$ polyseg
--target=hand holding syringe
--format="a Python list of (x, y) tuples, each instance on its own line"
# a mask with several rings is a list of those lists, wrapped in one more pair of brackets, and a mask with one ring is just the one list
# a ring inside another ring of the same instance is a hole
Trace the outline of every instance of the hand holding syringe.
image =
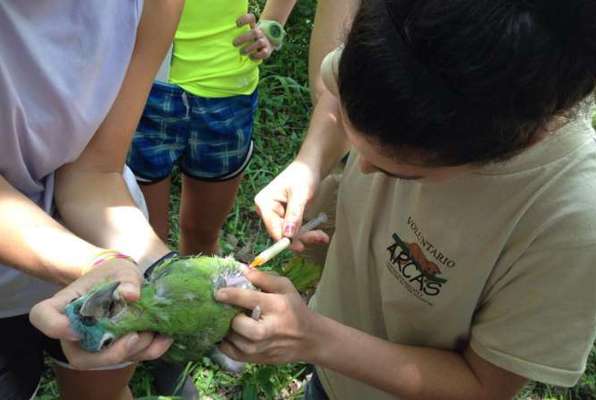
[[(250, 263), (250, 267), (259, 267), (267, 262), (289, 247), (291, 243), (291, 238), (284, 237), (255, 257), (255, 259)], [(304, 224), (296, 236), (298, 237), (303, 234), (316, 228), (327, 221), (327, 215), (324, 213), (320, 213), (317, 217)]]
[[(284, 237), (262, 252), (250, 263), (250, 267), (258, 267), (264, 264), (289, 247), (291, 243), (291, 239)], [(234, 360), (215, 347), (210, 356), (213, 359), (222, 367), (228, 371), (236, 373), (241, 373), (245, 367), (245, 363)], [(327, 215), (324, 213), (320, 213), (317, 217), (304, 224), (298, 233), (297, 237), (316, 228), (327, 221)], [(252, 310), (251, 317), (252, 319), (257, 321), (260, 319), (262, 311), (260, 306), (258, 305)]]

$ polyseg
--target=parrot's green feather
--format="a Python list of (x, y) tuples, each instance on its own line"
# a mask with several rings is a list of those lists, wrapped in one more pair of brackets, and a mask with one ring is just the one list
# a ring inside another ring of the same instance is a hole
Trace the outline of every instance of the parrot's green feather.
[[(65, 310), (73, 329), (81, 335), (81, 346), (90, 351), (99, 351), (116, 339), (130, 332), (152, 331), (174, 338), (174, 342), (165, 356), (168, 361), (180, 363), (199, 360), (218, 342), (227, 334), (232, 319), (243, 310), (214, 301), (214, 293), (218, 288), (230, 286), (255, 289), (244, 276), (237, 261), (230, 258), (197, 256), (191, 257), (171, 258), (156, 266), (142, 287), (140, 300), (126, 304), (117, 294), (117, 283), (105, 282), (95, 287), (87, 294), (68, 305)], [(321, 274), (321, 267), (307, 260), (296, 257), (282, 269), (281, 273), (291, 279), (300, 292), (313, 290)]]
[(152, 330), (173, 338), (174, 344), (166, 355), (171, 361), (185, 361), (189, 354), (202, 355), (227, 334), (231, 320), (240, 310), (217, 302), (213, 299), (214, 283), (222, 273), (236, 270), (238, 262), (228, 259), (209, 257), (189, 257), (169, 261), (159, 266), (153, 271), (149, 283), (142, 288), (140, 301), (128, 305), (127, 311), (113, 320), (110, 329), (119, 336), (132, 331)]
[[(174, 343), (164, 357), (171, 362), (185, 362), (199, 359), (227, 334), (232, 318), (242, 310), (215, 301), (213, 295), (219, 287), (230, 286), (230, 281), (243, 284), (246, 288), (251, 286), (240, 271), (238, 262), (232, 259), (225, 258), (196, 256), (170, 259), (155, 268), (148, 280), (142, 287), (140, 299), (136, 302), (126, 304), (118, 313), (97, 320), (95, 325), (91, 326), (88, 321), (82, 324), (77, 321), (73, 323), (72, 311), (69, 315), (73, 327), (85, 330), (95, 329), (100, 331), (94, 336), (101, 338), (107, 332), (118, 338), (130, 332), (153, 331), (174, 338)], [(101, 346), (91, 345), (89, 350), (99, 351)]]

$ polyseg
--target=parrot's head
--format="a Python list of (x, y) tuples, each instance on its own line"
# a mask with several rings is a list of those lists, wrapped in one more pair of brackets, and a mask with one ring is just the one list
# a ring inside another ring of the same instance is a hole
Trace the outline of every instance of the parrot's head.
[(110, 321), (119, 314), (126, 308), (126, 303), (119, 294), (117, 290), (120, 282), (111, 282), (102, 284), (97, 286), (88, 293), (76, 299), (65, 308), (65, 312), (70, 321), (71, 327), (81, 336), (80, 343), (81, 347), (90, 352), (98, 352), (111, 344), (117, 336), (110, 329)]
[(222, 288), (231, 287), (254, 290), (256, 289), (254, 286), (246, 277), (239, 266), (243, 264), (237, 263), (231, 264), (221, 268), (215, 276), (213, 280), (213, 287), (214, 293), (218, 290)]

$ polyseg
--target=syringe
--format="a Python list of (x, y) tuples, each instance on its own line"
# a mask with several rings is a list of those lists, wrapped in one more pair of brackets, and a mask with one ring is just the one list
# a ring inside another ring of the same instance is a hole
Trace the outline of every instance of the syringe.
[[(267, 262), (289, 247), (291, 243), (291, 238), (284, 237), (271, 246), (260, 253), (255, 258), (250, 264), (250, 267), (259, 267)], [(325, 213), (321, 212), (316, 218), (312, 219), (303, 225), (296, 236), (298, 237), (303, 234), (316, 228), (327, 221), (327, 216)]]

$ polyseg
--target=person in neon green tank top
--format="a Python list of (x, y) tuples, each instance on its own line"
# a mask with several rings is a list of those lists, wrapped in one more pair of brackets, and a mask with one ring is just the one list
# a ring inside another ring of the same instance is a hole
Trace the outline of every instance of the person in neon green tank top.
[[(233, 200), (242, 170), (251, 154), (252, 117), (256, 103), (256, 88), (258, 84), (260, 61), (270, 57), (276, 46), (259, 25), (265, 21), (274, 21), (283, 27), (297, 0), (268, 0), (259, 21), (248, 11), (248, 0), (218, 0), (202, 2), (186, 2), (175, 37), (168, 76), (164, 79), (156, 81), (150, 95), (128, 157), (128, 164), (144, 187), (152, 222), (161, 238), (167, 238), (169, 228), (167, 215), (170, 181), (169, 176), (174, 165), (178, 164), (183, 172), (183, 186), (181, 224), (181, 253), (212, 253), (216, 251), (217, 233)], [(202, 210), (209, 210), (208, 215), (202, 215)], [(202, 221), (199, 228), (193, 221)], [(194, 199), (196, 193), (201, 199)]]
[[(161, 66), (170, 72), (165, 78), (160, 73), (152, 88), (129, 153), (127, 163), (140, 183), (147, 202), (151, 224), (160, 237), (167, 242), (169, 232), (168, 213), (170, 194), (170, 177), (174, 166), (178, 165), (182, 173), (182, 189), (180, 209), (180, 253), (185, 254), (212, 254), (217, 252), (218, 234), (232, 205), (245, 168), (250, 160), (253, 149), (252, 135), (253, 117), (257, 102), (258, 69), (260, 61), (269, 57), (275, 48), (280, 48), (284, 25), (297, 0), (268, 0), (258, 22), (248, 11), (248, 0), (208, 0), (204, 1), (186, 1), (174, 40), (171, 58)], [(155, 384), (160, 395), (171, 395), (176, 389), (183, 367), (160, 363), (154, 367)], [(198, 394), (189, 378), (176, 393), (186, 400), (198, 399)]]
[[(226, 97), (238, 95), (250, 95), (256, 89), (258, 82), (258, 63), (238, 52), (234, 45), (234, 41), (237, 37), (250, 31), (250, 25), (239, 26), (231, 15), (239, 16), (245, 14), (248, 7), (248, 0), (218, 0), (210, 2), (187, 2), (175, 37), (174, 50), (169, 78), (169, 82), (177, 85), (193, 95), (212, 98)], [(205, 21), (200, 24), (196, 21)]]

